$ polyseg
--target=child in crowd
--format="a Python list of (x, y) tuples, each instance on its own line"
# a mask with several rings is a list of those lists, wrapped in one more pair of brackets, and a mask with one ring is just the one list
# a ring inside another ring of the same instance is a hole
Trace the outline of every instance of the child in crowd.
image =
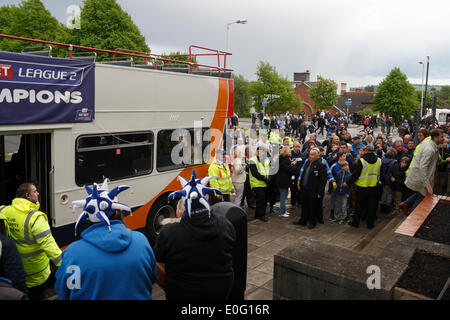
[[(343, 152), (338, 152), (336, 157), (338, 161), (333, 164), (330, 169), (333, 176), (335, 180), (336, 181), (338, 175), (342, 170), (341, 165), (346, 161), (345, 156), (346, 156)], [(331, 193), (330, 202), (330, 214), (329, 221), (334, 222), (336, 222), (335, 214), (334, 213), (336, 200), (335, 199), (336, 194), (337, 193), (333, 192), (331, 184), (329, 184), (329, 191), (327, 192)]]
[(350, 178), (351, 174), (349, 170), (349, 165), (347, 161), (340, 161), (341, 171), (337, 173), (337, 180), (336, 178), (337, 187), (333, 194), (335, 194), (334, 213), (335, 218), (340, 224), (344, 224), (347, 214), (347, 203), (350, 196), (351, 190), (351, 186), (347, 185), (343, 186), (344, 182)]
[(402, 196), (406, 189), (405, 183), (406, 175), (406, 171), (409, 167), (410, 159), (406, 157), (402, 157), (400, 163), (395, 163), (390, 174), (391, 188), (393, 192), (394, 204), (394, 210), (389, 215), (390, 217), (394, 217), (401, 212), (400, 206), (399, 206), (402, 200)]

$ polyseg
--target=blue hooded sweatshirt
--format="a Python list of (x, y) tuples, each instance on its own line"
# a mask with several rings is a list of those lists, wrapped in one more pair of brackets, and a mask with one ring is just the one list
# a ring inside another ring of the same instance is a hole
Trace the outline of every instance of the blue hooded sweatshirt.
[[(152, 249), (144, 235), (139, 232), (128, 230), (121, 221), (111, 220), (111, 233), (105, 224), (101, 223), (94, 224), (81, 233), (81, 240), (73, 243), (62, 253), (62, 262), (56, 274), (55, 289), (60, 300), (133, 300), (152, 299), (152, 285), (156, 280), (156, 260)], [(80, 282), (75, 281), (80, 274)]]

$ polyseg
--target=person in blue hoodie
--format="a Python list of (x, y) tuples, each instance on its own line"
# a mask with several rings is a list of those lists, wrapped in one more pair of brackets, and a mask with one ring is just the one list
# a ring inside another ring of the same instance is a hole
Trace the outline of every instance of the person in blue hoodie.
[(108, 191), (107, 178), (100, 189), (94, 182), (93, 188), (85, 187), (88, 193), (87, 199), (71, 202), (75, 208), (83, 207), (83, 212), (75, 225), (76, 233), (84, 221), (90, 226), (81, 232), (81, 240), (73, 243), (62, 253), (62, 262), (56, 274), (55, 289), (60, 300), (152, 300), (152, 286), (157, 277), (157, 271), (155, 255), (145, 236), (141, 233), (126, 228), (122, 221), (122, 211), (132, 212), (127, 205), (118, 202), (117, 195), (122, 191), (128, 189), (128, 186), (120, 186)]
[(334, 193), (335, 204), (334, 205), (334, 216), (336, 220), (337, 220), (339, 224), (344, 224), (347, 214), (347, 203), (350, 196), (351, 190), (351, 186), (346, 184), (347, 185), (343, 186), (344, 182), (352, 176), (349, 170), (349, 165), (347, 161), (342, 161), (340, 164), (341, 170), (336, 175), (336, 181), (337, 187)]

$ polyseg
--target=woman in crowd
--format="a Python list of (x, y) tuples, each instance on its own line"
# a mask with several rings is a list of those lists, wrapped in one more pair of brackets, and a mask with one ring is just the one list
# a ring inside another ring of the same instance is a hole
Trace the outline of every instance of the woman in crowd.
[(292, 183), (292, 176), (296, 174), (296, 165), (297, 159), (290, 161), (291, 153), (289, 147), (283, 147), (280, 152), (279, 163), (279, 167), (276, 182), (280, 192), (280, 208), (279, 215), (282, 217), (289, 217), (289, 215), (286, 211), (286, 201), (289, 189)]

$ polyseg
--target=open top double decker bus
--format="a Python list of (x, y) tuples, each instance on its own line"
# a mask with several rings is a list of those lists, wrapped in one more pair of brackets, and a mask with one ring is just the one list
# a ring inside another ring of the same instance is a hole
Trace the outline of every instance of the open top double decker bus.
[[(35, 182), (40, 193), (41, 210), (48, 215), (53, 234), (59, 246), (63, 248), (75, 240), (74, 225), (80, 213), (72, 209), (71, 202), (87, 197), (84, 186), (102, 182), (108, 177), (110, 189), (120, 185), (130, 185), (132, 190), (120, 194), (120, 201), (129, 205), (134, 212), (123, 220), (128, 228), (144, 232), (153, 246), (162, 218), (175, 216), (175, 203), (168, 201), (168, 194), (181, 188), (177, 176), (189, 179), (194, 168), (199, 178), (205, 176), (215, 149), (222, 143), (220, 137), (209, 135), (210, 129), (223, 134), (227, 116), (233, 114), (234, 87), (230, 69), (226, 68), (226, 58), (230, 53), (198, 46), (190, 46), (188, 62), (177, 61), (169, 57), (122, 49), (105, 50), (6, 35), (0, 35), (3, 38), (40, 43), (45, 46), (18, 53), (0, 51), (0, 204), (10, 204), (18, 185), (23, 182)], [(181, 141), (174, 141), (172, 134), (177, 128), (191, 134), (182, 143), (194, 145), (196, 136), (203, 149), (210, 145), (209, 156), (202, 156), (200, 161), (180, 164), (171, 157), (174, 147)], [(69, 50), (67, 59), (50, 57), (51, 46), (66, 46)], [(199, 64), (198, 57), (217, 55), (217, 66)], [(95, 53), (110, 53), (114, 57), (97, 63)], [(206, 53), (194, 54), (195, 49)]]

